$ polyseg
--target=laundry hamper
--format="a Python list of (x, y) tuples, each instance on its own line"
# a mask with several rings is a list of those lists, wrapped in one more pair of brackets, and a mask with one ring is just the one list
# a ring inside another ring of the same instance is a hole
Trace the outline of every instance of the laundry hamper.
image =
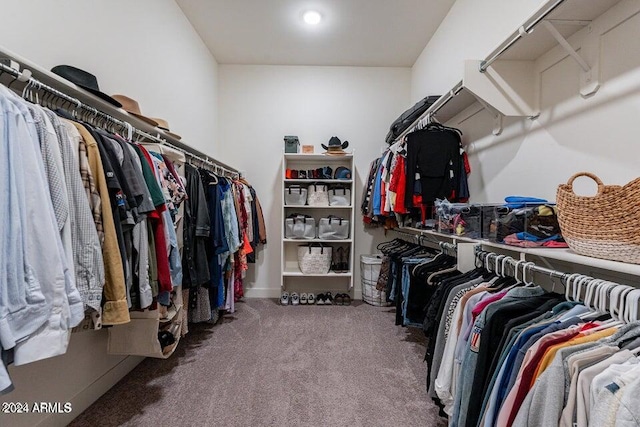
[[(582, 255), (611, 260), (640, 264), (640, 212), (640, 177), (623, 186), (613, 185), (604, 185), (596, 175), (586, 172), (581, 172), (572, 176), (567, 183), (559, 186), (557, 192), (558, 219), (563, 238), (572, 250)], [(596, 196), (579, 196), (573, 192), (573, 181), (580, 176), (585, 176), (594, 180), (599, 187)]]
[(380, 272), (382, 261), (382, 255), (371, 254), (371, 255), (360, 255), (362, 298), (367, 303), (376, 306), (386, 307), (392, 305), (387, 300), (385, 291), (380, 291), (376, 289), (376, 286)]

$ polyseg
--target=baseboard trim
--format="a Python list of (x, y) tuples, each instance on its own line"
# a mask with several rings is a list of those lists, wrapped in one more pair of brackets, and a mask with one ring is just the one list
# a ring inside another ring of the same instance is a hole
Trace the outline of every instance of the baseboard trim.
[(249, 288), (245, 289), (244, 296), (247, 298), (280, 298), (281, 292), (279, 288)]
[[(281, 293), (281, 289), (267, 288), (249, 288), (244, 290), (244, 294), (245, 298), (251, 299), (268, 298), (280, 298)], [(354, 289), (352, 293), (354, 300), (362, 300), (362, 293), (360, 289)]]
[(70, 400), (73, 409), (71, 413), (67, 414), (56, 414), (45, 418), (37, 424), (37, 427), (62, 426), (66, 426), (96, 401), (130, 372), (146, 358), (135, 356), (127, 356), (120, 362), (94, 382), (78, 393)]

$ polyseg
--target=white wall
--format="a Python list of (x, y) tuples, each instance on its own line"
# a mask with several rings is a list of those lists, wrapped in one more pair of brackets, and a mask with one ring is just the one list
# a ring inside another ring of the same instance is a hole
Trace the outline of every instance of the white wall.
[[(636, 43), (628, 43), (640, 36), (640, 16), (636, 15), (620, 25), (615, 25), (600, 39), (601, 89), (594, 95), (585, 99), (579, 95), (579, 66), (558, 47), (532, 65), (540, 75), (541, 89), (539, 95), (541, 115), (536, 120), (510, 118), (506, 120), (503, 135), (492, 136), (493, 118), (477, 104), (448, 123), (463, 129), (465, 142), (469, 148), (472, 171), (470, 178), (471, 200), (475, 202), (501, 202), (506, 195), (529, 195), (555, 200), (556, 187), (578, 171), (588, 171), (598, 174), (606, 184), (623, 184), (639, 176), (636, 158), (640, 157), (640, 145), (636, 142), (640, 129), (638, 118), (640, 111), (640, 49)], [(412, 70), (412, 95), (415, 100), (430, 93), (446, 91), (462, 78), (463, 59), (483, 59), (507, 35), (518, 27), (538, 6), (539, 1), (501, 2), (492, 0), (476, 1), (458, 0)], [(577, 188), (583, 194), (593, 194), (596, 188), (585, 179)], [(579, 49), (583, 35), (577, 34), (569, 40)], [(632, 12), (637, 2), (622, 2), (620, 6)], [(528, 6), (520, 12), (512, 10), (512, 2)]]
[(538, 8), (545, 1), (539, 0), (517, 0), (513, 1), (495, 0), (457, 0), (436, 32), (415, 63), (412, 69), (412, 77), (411, 98), (414, 103), (428, 95), (440, 95), (451, 89), (456, 83), (462, 79), (463, 61), (467, 59), (483, 59), (501, 42)]
[[(183, 141), (205, 152), (215, 155), (214, 141), (217, 134), (217, 63), (173, 0), (60, 0), (56, 1), (23, 0), (2, 3), (0, 32), (0, 46), (47, 69), (60, 64), (73, 65), (91, 72), (97, 76), (102, 91), (109, 94), (121, 93), (138, 100), (145, 115), (166, 118), (172, 129), (183, 136)], [(72, 402), (73, 410), (70, 414), (38, 415), (0, 415), (0, 426), (65, 425), (143, 359), (138, 357), (110, 356), (106, 354), (107, 331), (73, 334), (67, 355), (19, 367), (12, 366), (9, 370), (16, 388), (14, 392), (1, 398), (0, 402)]]
[[(281, 165), (284, 135), (298, 135), (302, 144), (314, 144), (316, 153), (322, 152), (321, 143), (326, 143), (333, 135), (350, 142), (349, 150), (356, 149), (356, 171), (355, 178), (356, 200), (359, 205), (370, 162), (380, 154), (389, 125), (409, 104), (410, 70), (406, 68), (382, 68), (219, 65), (220, 107), (220, 155), (244, 171), (260, 197), (268, 229), (268, 244), (258, 255), (258, 264), (250, 269), (246, 285), (248, 296), (278, 296), (280, 291)], [(360, 291), (359, 254), (375, 252), (375, 246), (383, 237), (381, 230), (364, 230), (358, 208), (356, 212), (355, 254), (356, 264), (355, 290)]]
[(2, 13), (4, 19), (0, 28), (0, 45), (25, 58), (47, 69), (60, 64), (74, 65), (97, 76), (101, 90), (108, 94), (124, 94), (139, 101), (143, 115), (167, 119), (172, 130), (182, 136), (184, 142), (209, 154), (215, 155), (214, 143), (217, 132), (217, 63), (174, 0), (60, 0), (56, 1), (22, 0), (2, 3)]

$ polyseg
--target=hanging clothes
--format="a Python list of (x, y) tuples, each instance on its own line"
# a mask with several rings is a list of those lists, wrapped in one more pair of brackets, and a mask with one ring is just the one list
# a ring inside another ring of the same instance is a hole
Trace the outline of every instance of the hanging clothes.
[[(111, 132), (81, 121), (63, 111), (55, 112), (23, 100), (4, 86), (0, 86), (0, 158), (6, 177), (1, 183), (0, 244), (6, 257), (0, 277), (0, 345), (3, 363), (0, 367), (0, 393), (10, 392), (13, 387), (5, 364), (21, 365), (65, 353), (72, 331), (83, 331), (130, 322), (129, 310), (157, 310), (160, 306), (159, 316), (166, 316), (168, 307), (181, 303), (182, 284), (201, 303), (190, 320), (200, 321), (218, 318), (218, 311), (226, 308), (233, 312), (235, 301), (243, 297), (243, 280), (248, 267), (247, 254), (254, 254), (257, 245), (266, 243), (266, 228), (257, 194), (246, 180), (229, 181), (211, 174), (212, 181), (223, 183), (210, 189), (206, 199), (200, 172), (186, 163), (184, 154), (157, 144), (149, 144), (150, 151)], [(189, 317), (185, 308), (180, 332), (186, 334)]]
[(387, 149), (380, 158), (372, 162), (363, 194), (361, 208), (365, 224), (394, 228), (398, 224), (417, 223), (422, 227), (431, 216), (431, 209), (436, 199), (445, 199), (457, 202), (466, 202), (469, 196), (468, 176), (471, 170), (466, 153), (461, 144), (461, 132), (456, 129), (433, 123), (424, 128), (411, 132), (402, 140), (396, 142)]
[(97, 142), (88, 130), (81, 123), (73, 122), (73, 124), (79, 132), (81, 136), (80, 144), (85, 146), (91, 175), (96, 178), (96, 187), (100, 197), (101, 219), (104, 237), (103, 248), (103, 257), (105, 269), (105, 280), (103, 296), (104, 300), (102, 311), (102, 324), (107, 325), (113, 325), (125, 323), (130, 320), (125, 288), (124, 269), (118, 246), (116, 231), (116, 226), (111, 205), (111, 198), (101, 157)]
[[(63, 242), (69, 232), (69, 201), (64, 174), (64, 163), (55, 130), (44, 112), (28, 104), (0, 85), (0, 144), (6, 177), (2, 180), (0, 218), (3, 225), (1, 239), (5, 256), (0, 289), (4, 296), (0, 300), (0, 342), (3, 352), (13, 348), (13, 361), (17, 364), (24, 364), (65, 353), (68, 345), (70, 330), (80, 322), (84, 315), (84, 302), (76, 286), (73, 246)], [(11, 391), (12, 383), (3, 364), (0, 373), (0, 391)], [(55, 195), (50, 192), (51, 187), (56, 190)]]
[[(586, 426), (616, 425), (616, 420), (632, 420), (636, 411), (628, 400), (622, 403), (626, 388), (640, 383), (640, 359), (631, 350), (638, 350), (640, 343), (640, 321), (625, 325), (599, 320), (603, 313), (590, 314), (590, 310), (576, 302), (565, 300), (563, 295), (546, 292), (538, 286), (523, 286), (512, 278), (495, 276), (480, 268), (460, 277), (461, 281), (451, 278), (441, 280), (435, 292), (431, 295), (423, 328), (429, 339), (427, 355), (429, 370), (427, 378), (428, 392), (440, 405), (451, 426)], [(424, 266), (434, 261), (423, 261)], [(415, 270), (410, 273), (421, 276)], [(618, 390), (624, 391), (616, 396)]]

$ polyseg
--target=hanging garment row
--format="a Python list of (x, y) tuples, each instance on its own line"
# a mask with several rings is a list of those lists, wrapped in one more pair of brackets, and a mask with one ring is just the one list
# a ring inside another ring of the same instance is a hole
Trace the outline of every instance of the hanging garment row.
[(396, 222), (403, 223), (410, 221), (421, 224), (431, 217), (431, 210), (436, 199), (446, 199), (453, 202), (465, 202), (470, 197), (467, 178), (470, 171), (468, 158), (461, 144), (461, 132), (457, 129), (445, 126), (435, 122), (431, 122), (411, 132), (403, 139), (390, 146), (381, 157), (372, 162), (363, 194), (361, 209), (365, 224), (384, 225), (388, 228), (393, 227)]
[(455, 257), (447, 254), (441, 246), (441, 252), (424, 246), (398, 239), (378, 245), (378, 249), (383, 253), (381, 268), (376, 288), (387, 296), (387, 301), (396, 305), (396, 325), (422, 327), (426, 315), (425, 308), (433, 297), (436, 290), (435, 284), (448, 277), (460, 274), (457, 270)]
[(423, 329), (429, 340), (427, 355), (429, 366), (427, 381), (429, 395), (439, 403), (448, 417), (450, 426), (576, 426), (637, 425), (640, 413), (635, 397), (640, 389), (640, 324), (637, 320), (640, 291), (631, 287), (583, 276), (551, 272), (548, 276), (560, 278), (550, 293), (535, 283), (533, 272), (547, 270), (507, 257), (479, 251), (478, 267), (456, 283), (441, 282), (428, 305)]
[(194, 307), (208, 306), (208, 311), (192, 320), (209, 320), (220, 309), (234, 310), (234, 301), (242, 297), (242, 280), (257, 245), (267, 240), (260, 204), (254, 191), (244, 179), (232, 181), (186, 163), (184, 154), (158, 144), (138, 144), (84, 122), (60, 110), (52, 111), (24, 100), (0, 84), (0, 157), (5, 175), (1, 185), (0, 217), (3, 271), (0, 284), (0, 341), (4, 363), (0, 368), (0, 393), (12, 390), (11, 381), (5, 368), (6, 364), (22, 365), (65, 353), (72, 328), (90, 329), (130, 322), (129, 311), (171, 306), (183, 285)]

